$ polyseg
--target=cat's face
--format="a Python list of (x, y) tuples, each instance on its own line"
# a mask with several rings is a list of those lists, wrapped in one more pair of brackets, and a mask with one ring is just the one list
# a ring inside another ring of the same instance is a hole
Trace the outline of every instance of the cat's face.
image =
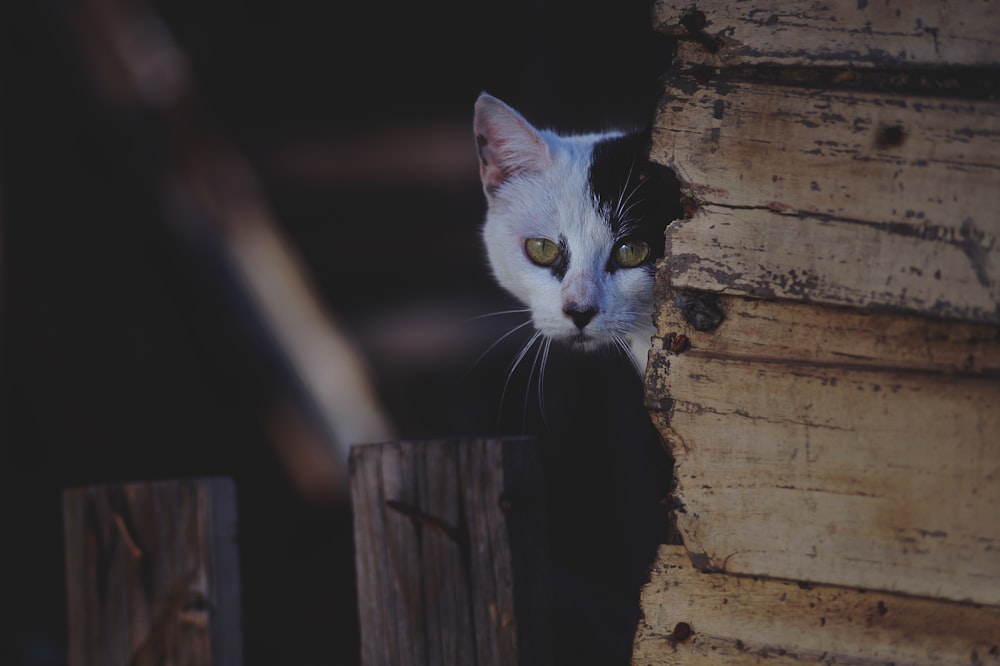
[(613, 345), (628, 349), (643, 366), (652, 333), (652, 286), (655, 261), (663, 256), (664, 228), (676, 215), (677, 199), (676, 182), (667, 169), (646, 161), (648, 137), (617, 133), (565, 136), (535, 129), (514, 110), (485, 93), (476, 102), (474, 128), (479, 148), (481, 177), (489, 207), (483, 233), (489, 260), (498, 283), (530, 308), (535, 328), (546, 337), (585, 351)]

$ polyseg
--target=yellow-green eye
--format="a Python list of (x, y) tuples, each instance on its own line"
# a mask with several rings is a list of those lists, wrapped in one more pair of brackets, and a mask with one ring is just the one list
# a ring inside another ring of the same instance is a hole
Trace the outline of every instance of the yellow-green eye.
[(558, 245), (549, 239), (541, 238), (530, 238), (525, 241), (525, 251), (529, 259), (534, 263), (540, 266), (550, 266), (555, 263), (560, 254), (560, 249)]
[(645, 262), (649, 255), (649, 245), (643, 241), (626, 241), (616, 246), (613, 252), (613, 258), (616, 264), (623, 268), (634, 268)]

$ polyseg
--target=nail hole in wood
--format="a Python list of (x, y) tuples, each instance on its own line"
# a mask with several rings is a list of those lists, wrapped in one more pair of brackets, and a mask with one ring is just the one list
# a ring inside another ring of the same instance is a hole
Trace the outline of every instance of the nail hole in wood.
[(879, 129), (876, 136), (876, 147), (880, 149), (886, 149), (900, 146), (906, 140), (906, 134), (902, 125), (893, 125), (891, 126), (884, 126)]

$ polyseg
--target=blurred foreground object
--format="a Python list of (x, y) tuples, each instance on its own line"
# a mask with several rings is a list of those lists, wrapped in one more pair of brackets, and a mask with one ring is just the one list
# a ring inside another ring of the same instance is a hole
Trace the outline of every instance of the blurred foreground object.
[(102, 664), (106, 666), (175, 663), (191, 666), (243, 665), (240, 572), (237, 532), (236, 488), (230, 478), (206, 478), (68, 488), (63, 495), (69, 634), (68, 662), (72, 666)]
[(147, 4), (137, 0), (76, 0), (69, 7), (87, 69), (99, 98), (109, 105), (151, 112), (166, 130), (167, 147), (158, 189), (166, 222), (219, 283), (209, 286), (224, 292), (235, 315), (248, 325), (247, 335), (256, 339), (281, 378), (286, 398), (277, 400), (266, 420), (273, 441), (301, 495), (317, 500), (346, 497), (346, 454), (350, 444), (386, 440), (393, 432), (369, 382), (368, 371), (354, 344), (338, 327), (313, 290), (304, 267), (282, 235), (262, 195), (261, 188), (247, 162), (207, 125), (195, 97), (189, 63), (172, 39), (167, 28)]

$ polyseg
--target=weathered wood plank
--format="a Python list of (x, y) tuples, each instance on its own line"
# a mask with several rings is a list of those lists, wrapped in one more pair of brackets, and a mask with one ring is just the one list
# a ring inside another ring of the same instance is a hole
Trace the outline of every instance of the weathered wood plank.
[(637, 631), (632, 662), (635, 666), (682, 664), (686, 666), (730, 666), (766, 663), (779, 666), (809, 664), (945, 666), (1000, 664), (1000, 608), (945, 602), (870, 591), (700, 572), (692, 566), (682, 546), (662, 546), (642, 595), (643, 618)]
[(902, 233), (890, 226), (804, 216), (781, 215), (764, 209), (743, 209), (706, 205), (691, 219), (676, 222), (668, 228), (666, 275), (674, 288), (862, 307), (878, 307), (972, 321), (1000, 323), (1000, 244), (997, 233), (981, 231), (972, 226), (956, 229), (927, 230), (925, 237), (908, 228)]
[(70, 665), (139, 666), (170, 663), (197, 665), (238, 665), (242, 663), (240, 568), (236, 539), (236, 501), (233, 481), (219, 478), (105, 485), (65, 490), (63, 499), (69, 631), (68, 654)]
[(1000, 103), (848, 91), (830, 91), (718, 80), (700, 82), (688, 77), (675, 77), (668, 86), (657, 113), (652, 157), (675, 169), (690, 193), (703, 202), (735, 207), (760, 207), (784, 213), (809, 213), (841, 219), (904, 224), (932, 237), (947, 237), (948, 233), (933, 233), (939, 228), (952, 230), (968, 223), (996, 235), (999, 224), (993, 214), (1000, 200)]
[(829, 92), (719, 81), (700, 86), (677, 79), (669, 88), (658, 112), (652, 156), (676, 170), (686, 190), (702, 206), (691, 219), (677, 222), (668, 229), (668, 270), (673, 286), (858, 306), (884, 306), (978, 321), (1000, 322), (1000, 188), (1000, 104), (849, 92)]
[(655, 344), (662, 351), (662, 337), (680, 334), (686, 337), (691, 350), (727, 358), (854, 366), (860, 368), (892, 368), (947, 373), (965, 373), (1000, 377), (1000, 328), (987, 324), (940, 320), (914, 315), (722, 296), (714, 304), (724, 315), (724, 324), (710, 331), (700, 331), (687, 322), (675, 302), (675, 295), (659, 281), (655, 321), (661, 338)]
[(660, 32), (685, 38), (680, 45), (679, 56), (682, 63), (718, 66), (737, 64), (761, 64), (883, 67), (943, 65), (986, 66), (1000, 64), (1000, 7), (990, 2), (915, 2), (904, 0), (869, 2), (865, 0), (835, 0), (819, 3), (802, 0), (771, 0), (763, 2), (735, 2), (723, 0), (703, 0), (695, 3), (672, 0), (657, 0), (654, 6), (654, 27)]
[(677, 354), (654, 347), (648, 371), (652, 416), (676, 457), (675, 516), (685, 544), (702, 565), (722, 571), (780, 577), (1000, 605), (1000, 383), (995, 378), (782, 361), (744, 360), (693, 348)]
[(463, 664), (543, 664), (551, 662), (550, 623), (550, 596), (543, 479), (537, 442), (530, 439), (399, 442), (351, 447), (350, 468), (363, 664), (401, 666)]

